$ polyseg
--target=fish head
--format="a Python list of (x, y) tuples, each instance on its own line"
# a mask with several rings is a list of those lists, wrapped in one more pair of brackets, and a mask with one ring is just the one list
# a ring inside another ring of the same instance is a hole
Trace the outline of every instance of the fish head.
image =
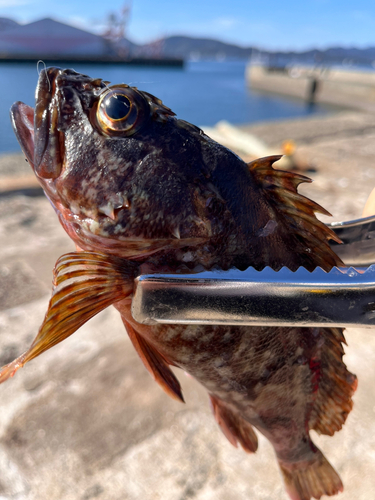
[(198, 128), (176, 117), (160, 100), (150, 94), (124, 84), (112, 85), (100, 79), (94, 79), (69, 69), (51, 67), (41, 71), (37, 85), (35, 110), (19, 101), (11, 107), (11, 119), (14, 130), (24, 152), (47, 196), (56, 210), (63, 226), (78, 246), (87, 250), (107, 250), (112, 253), (131, 258), (157, 251), (162, 248), (201, 245), (212, 236), (212, 221), (217, 215), (212, 212), (212, 199), (221, 200), (210, 179), (210, 147), (219, 147)]

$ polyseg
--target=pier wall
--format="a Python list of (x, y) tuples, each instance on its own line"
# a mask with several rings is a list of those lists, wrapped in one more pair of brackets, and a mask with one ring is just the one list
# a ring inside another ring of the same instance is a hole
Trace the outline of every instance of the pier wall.
[(330, 104), (375, 112), (375, 72), (358, 71), (324, 68), (308, 68), (300, 66), (295, 66), (288, 68), (269, 68), (265, 66), (249, 65), (246, 71), (247, 84), (253, 89), (302, 99), (308, 102), (314, 102)]

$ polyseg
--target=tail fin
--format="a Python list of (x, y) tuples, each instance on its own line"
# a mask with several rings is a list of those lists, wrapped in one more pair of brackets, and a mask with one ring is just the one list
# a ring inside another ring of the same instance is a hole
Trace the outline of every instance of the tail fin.
[(279, 460), (279, 464), (283, 477), (286, 489), (292, 500), (302, 500), (319, 499), (324, 495), (332, 496), (343, 490), (343, 486), (340, 478), (337, 473), (320, 451), (317, 449), (313, 460), (296, 463), (288, 463)]

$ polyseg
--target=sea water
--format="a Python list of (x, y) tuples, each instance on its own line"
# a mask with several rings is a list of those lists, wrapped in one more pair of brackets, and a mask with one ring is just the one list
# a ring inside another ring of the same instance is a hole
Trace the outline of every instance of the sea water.
[[(103, 65), (82, 63), (73, 65), (76, 71), (116, 83), (126, 83), (155, 95), (176, 113), (178, 117), (199, 126), (207, 125), (211, 126), (221, 120), (226, 120), (234, 124), (240, 124), (305, 116), (318, 113), (327, 113), (333, 109), (319, 104), (312, 108), (301, 101), (252, 91), (247, 85), (245, 79), (246, 61), (219, 62), (215, 61), (194, 61), (185, 63), (184, 69), (168, 67)], [(20, 151), (19, 146), (12, 130), (9, 118), (9, 109), (14, 102), (19, 100), (34, 107), (34, 94), (38, 76), (36, 64), (19, 63), (15, 64), (0, 64), (0, 154)], [(44, 66), (39, 64), (39, 70)]]

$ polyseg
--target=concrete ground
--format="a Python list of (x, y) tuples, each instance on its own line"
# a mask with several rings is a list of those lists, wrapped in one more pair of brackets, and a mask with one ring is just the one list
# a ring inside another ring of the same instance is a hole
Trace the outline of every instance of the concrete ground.
[[(219, 430), (211, 414), (206, 393), (193, 379), (176, 370), (183, 387), (186, 405), (173, 401), (156, 386), (138, 358), (114, 309), (110, 308), (92, 320), (71, 337), (27, 365), (11, 380), (0, 386), (0, 500), (136, 500), (140, 499), (187, 500), (283, 500), (287, 499), (271, 446), (261, 435), (258, 453), (247, 455), (229, 444)], [(60, 227), (49, 203), (31, 183), (22, 189), (16, 180), (22, 177), (28, 178), (29, 168), (20, 155), (0, 157), (0, 365), (8, 362), (27, 348), (36, 334), (47, 307), (54, 263), (61, 254), (73, 250), (73, 245)], [(277, 152), (283, 140), (294, 139), (297, 145), (296, 155), (315, 165), (314, 183), (300, 189), (334, 213), (334, 221), (359, 217), (367, 197), (375, 184), (375, 116), (356, 113), (344, 113), (335, 116), (256, 125), (244, 128), (267, 142)], [(346, 491), (338, 497), (344, 500), (370, 500), (375, 490), (375, 337), (372, 330), (351, 329), (346, 332), (347, 344), (345, 360), (350, 370), (358, 375), (359, 386), (355, 396), (355, 406), (342, 431), (331, 437), (318, 436), (312, 432), (314, 441), (342, 476)]]

